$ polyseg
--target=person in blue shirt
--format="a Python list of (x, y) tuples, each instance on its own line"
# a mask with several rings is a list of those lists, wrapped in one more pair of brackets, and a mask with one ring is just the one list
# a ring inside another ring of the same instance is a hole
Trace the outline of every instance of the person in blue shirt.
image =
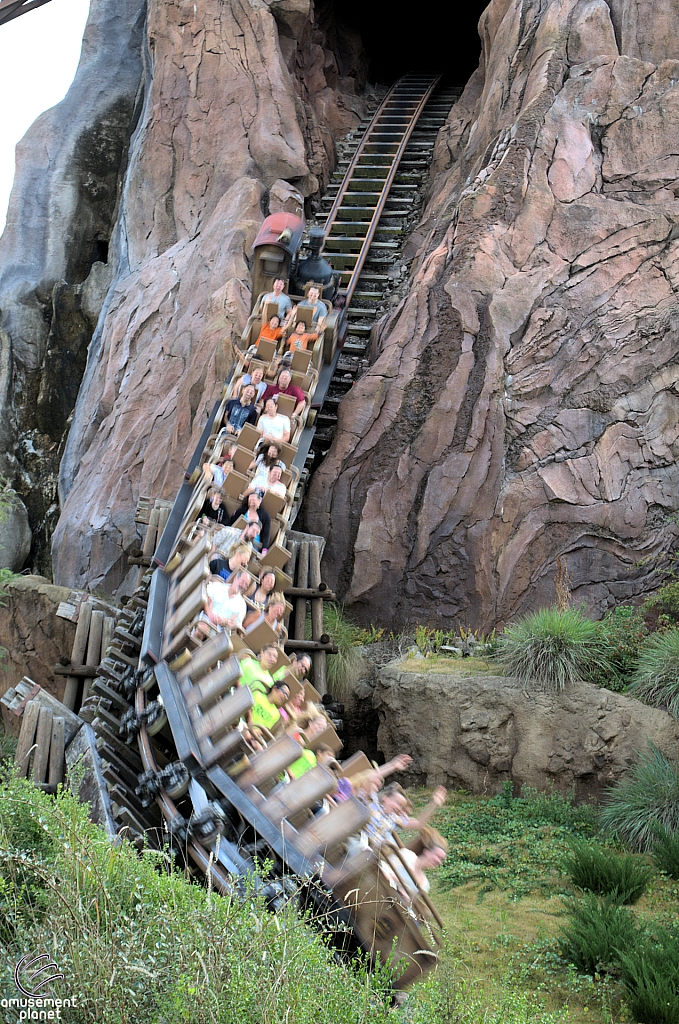
[(251, 384), (242, 388), (241, 398), (234, 398), (227, 401), (224, 412), (226, 431), (231, 434), (238, 435), (245, 423), (256, 424), (258, 412), (255, 403), (255, 389)]

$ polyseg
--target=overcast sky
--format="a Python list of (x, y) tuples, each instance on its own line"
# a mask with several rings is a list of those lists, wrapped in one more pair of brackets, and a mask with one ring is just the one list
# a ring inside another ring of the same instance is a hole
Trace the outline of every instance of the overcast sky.
[(0, 27), (0, 122), (0, 234), (4, 228), (8, 202), (14, 174), (15, 146), (38, 115), (61, 100), (72, 82), (78, 63), (84, 27), (89, 7), (89, 0), (52, 0)]

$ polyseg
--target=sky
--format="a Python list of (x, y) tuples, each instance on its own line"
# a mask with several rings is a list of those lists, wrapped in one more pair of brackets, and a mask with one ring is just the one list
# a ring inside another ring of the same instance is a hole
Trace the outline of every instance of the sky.
[(83, 33), (89, 7), (89, 0), (53, 0), (27, 13), (0, 27), (0, 170), (0, 234), (4, 228), (10, 192), (14, 175), (15, 147), (38, 115), (61, 100), (72, 82), (79, 59)]

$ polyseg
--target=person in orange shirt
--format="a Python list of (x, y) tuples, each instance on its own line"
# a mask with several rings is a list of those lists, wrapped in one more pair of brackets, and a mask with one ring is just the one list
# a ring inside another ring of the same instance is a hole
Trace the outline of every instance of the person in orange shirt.
[(310, 343), (315, 342), (318, 338), (318, 332), (306, 333), (306, 325), (304, 321), (299, 321), (296, 325), (293, 333), (289, 336), (287, 345), (289, 354), (293, 354), (296, 351), (306, 351)]
[(283, 329), (280, 325), (280, 319), (276, 316), (272, 316), (266, 325), (262, 327), (257, 341), (257, 345), (261, 339), (277, 342), (283, 337)]

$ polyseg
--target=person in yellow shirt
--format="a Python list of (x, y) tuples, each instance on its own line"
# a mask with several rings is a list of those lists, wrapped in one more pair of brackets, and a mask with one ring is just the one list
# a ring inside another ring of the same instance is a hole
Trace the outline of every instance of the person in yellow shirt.
[(275, 735), (282, 730), (284, 723), (281, 717), (279, 708), (289, 699), (289, 687), (284, 683), (275, 683), (268, 696), (257, 690), (252, 693), (254, 703), (248, 714), (248, 724), (252, 727), (260, 726), (267, 729)]
[(250, 657), (245, 658), (240, 662), (241, 675), (240, 686), (249, 686), (253, 692), (258, 691), (266, 695), (274, 685), (274, 680), (271, 672), (277, 661), (280, 648), (273, 644), (266, 644), (260, 651), (258, 658)]

